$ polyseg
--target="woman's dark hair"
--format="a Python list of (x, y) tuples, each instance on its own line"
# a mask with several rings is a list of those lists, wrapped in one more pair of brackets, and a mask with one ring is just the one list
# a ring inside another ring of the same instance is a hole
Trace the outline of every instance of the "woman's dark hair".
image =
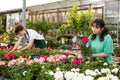
[[(103, 41), (104, 40), (104, 36), (108, 34), (109, 32), (108, 28), (105, 27), (105, 23), (104, 23), (103, 19), (98, 19), (100, 18), (96, 19), (95, 19), (92, 24), (92, 25), (95, 24), (96, 24), (96, 27), (98, 27), (102, 29), (103, 27), (103, 30), (100, 35), (100, 41)], [(96, 37), (96, 34), (92, 34), (91, 40), (92, 39), (93, 41)]]
[(24, 29), (23, 26), (17, 26), (15, 29), (15, 33), (17, 36), (18, 33)]

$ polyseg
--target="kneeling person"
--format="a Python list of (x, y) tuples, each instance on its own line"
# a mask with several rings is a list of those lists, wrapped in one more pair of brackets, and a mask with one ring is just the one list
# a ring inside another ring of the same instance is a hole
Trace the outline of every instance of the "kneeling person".
[(46, 47), (47, 45), (43, 36), (41, 35), (36, 31), (32, 29), (24, 29), (23, 26), (17, 26), (15, 29), (15, 34), (19, 36), (19, 38), (14, 47), (10, 52), (12, 52), (16, 50), (21, 43), (22, 43), (23, 39), (25, 39), (29, 42), (28, 43), (26, 46), (19, 50), (19, 52), (29, 49), (30, 49), (34, 44), (35, 48), (39, 48), (42, 49)]

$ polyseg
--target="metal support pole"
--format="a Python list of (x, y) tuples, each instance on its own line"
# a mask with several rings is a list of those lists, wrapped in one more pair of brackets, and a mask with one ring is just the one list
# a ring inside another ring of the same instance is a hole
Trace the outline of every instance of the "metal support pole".
[[(23, 4), (22, 13), (22, 25), (26, 30), (26, 0), (23, 0)], [(24, 47), (26, 42), (25, 38), (24, 40), (23, 38), (21, 46), (22, 45)]]
[(119, 13), (120, 15), (119, 8), (119, 3), (120, 1), (118, 0), (118, 17), (117, 28), (117, 44), (119, 44)]
[(25, 29), (26, 27), (26, 0), (23, 0), (23, 4), (22, 13), (22, 25)]

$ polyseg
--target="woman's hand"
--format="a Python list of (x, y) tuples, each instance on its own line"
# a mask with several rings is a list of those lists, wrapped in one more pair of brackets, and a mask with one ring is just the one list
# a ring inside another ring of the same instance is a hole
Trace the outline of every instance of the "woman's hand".
[(96, 56), (96, 54), (92, 54), (92, 56), (91, 57), (95, 58)]

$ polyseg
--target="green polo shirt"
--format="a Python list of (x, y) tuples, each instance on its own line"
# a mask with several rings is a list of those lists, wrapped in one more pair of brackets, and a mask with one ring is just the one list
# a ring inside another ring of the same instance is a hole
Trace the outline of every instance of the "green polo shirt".
[(91, 34), (89, 37), (89, 42), (87, 43), (87, 47), (90, 47), (92, 51), (92, 54), (98, 54), (105, 53), (109, 55), (103, 59), (105, 59), (105, 62), (110, 63), (108, 64), (112, 63), (112, 54), (114, 53), (113, 48), (113, 42), (111, 37), (108, 33), (105, 37), (104, 35), (104, 41), (100, 41), (100, 38), (98, 34), (96, 37), (96, 39), (92, 40), (91, 39)]

